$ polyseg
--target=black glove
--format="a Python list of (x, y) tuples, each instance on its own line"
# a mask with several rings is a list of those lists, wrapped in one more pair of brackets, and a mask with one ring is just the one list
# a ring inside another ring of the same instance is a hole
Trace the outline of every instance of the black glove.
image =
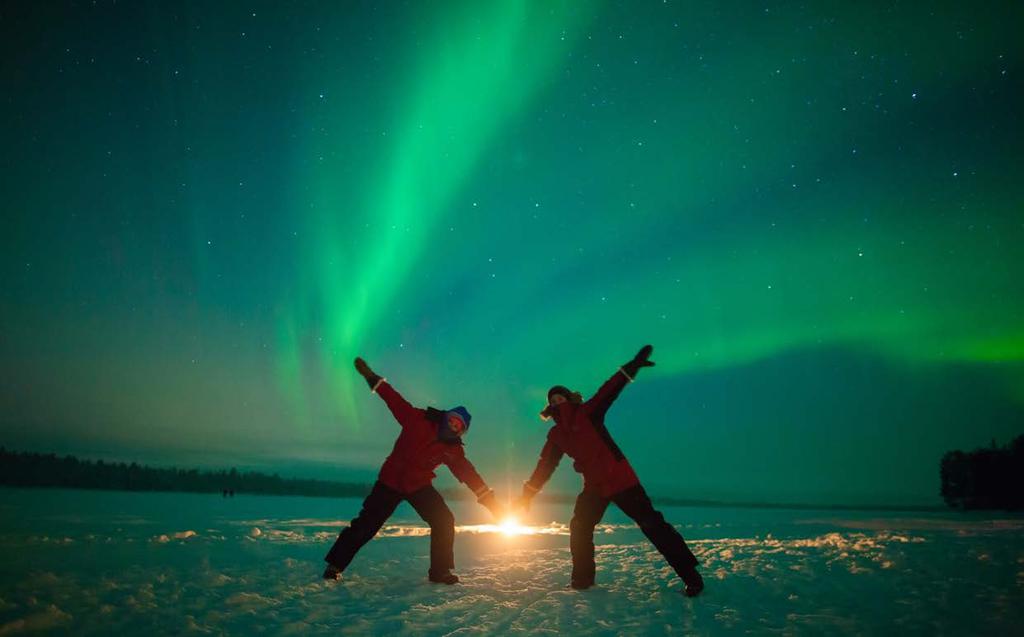
[(635, 379), (638, 372), (642, 367), (654, 366), (655, 362), (648, 360), (653, 350), (652, 345), (644, 345), (638, 352), (632, 360), (622, 366), (622, 369), (627, 373), (629, 377)]
[(493, 491), (490, 491), (478, 500), (479, 503), (490, 511), (494, 518), (500, 521), (505, 517), (504, 507), (499, 503)]
[(382, 378), (381, 376), (375, 373), (361, 357), (357, 357), (354, 362), (357, 372), (364, 377), (369, 386), (372, 390)]
[(529, 510), (533, 498), (539, 491), (530, 486), (528, 482), (524, 482), (522, 492), (519, 498), (517, 499), (515, 507), (520, 513), (525, 513)]

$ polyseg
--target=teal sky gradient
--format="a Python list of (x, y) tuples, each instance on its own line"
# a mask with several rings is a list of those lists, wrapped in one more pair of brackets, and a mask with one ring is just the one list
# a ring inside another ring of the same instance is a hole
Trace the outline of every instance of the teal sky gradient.
[[(1019, 435), (1024, 421), (1024, 285), (1019, 4), (855, 5), (525, 2), (394, 3), (14, 3), (0, 11), (4, 168), (0, 177), (5, 222), (0, 259), (0, 442), (10, 447), (168, 463), (255, 467), (299, 475), (372, 479), (398, 429), (350, 368), (361, 353), (417, 405), (467, 405), (474, 417), (467, 450), (487, 480), (514, 489), (536, 461), (546, 427), (536, 418), (548, 386), (559, 382), (589, 393), (644, 343), (654, 344), (656, 362), (609, 412), (608, 425), (651, 492), (682, 497), (815, 502), (938, 502), (938, 458), (949, 448), (971, 448)], [(570, 492), (578, 481), (566, 462), (551, 488)]]

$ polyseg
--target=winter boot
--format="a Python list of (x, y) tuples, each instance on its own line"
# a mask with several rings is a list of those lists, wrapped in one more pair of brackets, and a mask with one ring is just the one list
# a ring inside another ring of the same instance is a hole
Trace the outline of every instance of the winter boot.
[(590, 588), (594, 585), (595, 581), (593, 578), (575, 578), (571, 580), (570, 585), (571, 588), (577, 590), (585, 590)]
[(702, 577), (698, 571), (695, 568), (683, 574), (682, 578), (685, 584), (684, 594), (688, 597), (694, 597), (700, 594), (704, 588), (704, 582)]
[(430, 582), (451, 585), (459, 582), (459, 577), (448, 570), (441, 571), (428, 571), (428, 578)]
[(342, 576), (342, 572), (333, 565), (328, 564), (322, 576), (324, 580), (333, 581), (340, 580)]

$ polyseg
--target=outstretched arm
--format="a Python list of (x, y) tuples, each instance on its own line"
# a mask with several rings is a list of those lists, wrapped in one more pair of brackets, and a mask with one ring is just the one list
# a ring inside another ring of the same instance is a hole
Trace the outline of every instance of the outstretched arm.
[(651, 345), (646, 345), (638, 351), (633, 359), (621, 366), (599, 389), (586, 403), (592, 415), (598, 418), (603, 417), (606, 412), (627, 384), (633, 381), (641, 368), (656, 365), (648, 359), (654, 349)]
[(523, 490), (520, 499), (520, 507), (527, 510), (533, 497), (541, 490), (556, 469), (564, 453), (550, 438), (550, 434), (548, 439), (543, 447), (537, 464), (529, 479), (523, 485)]
[(415, 417), (418, 410), (409, 403), (381, 376), (375, 373), (362, 358), (355, 358), (355, 369), (362, 375), (373, 392), (378, 394), (383, 400), (397, 421), (404, 427), (411, 418)]
[(461, 444), (451, 445), (449, 450), (445, 453), (443, 461), (449, 468), (454, 476), (472, 490), (479, 503), (489, 509), (496, 518), (500, 518), (502, 514), (501, 507), (497, 500), (493, 490), (489, 488), (472, 463), (465, 456), (464, 448)]

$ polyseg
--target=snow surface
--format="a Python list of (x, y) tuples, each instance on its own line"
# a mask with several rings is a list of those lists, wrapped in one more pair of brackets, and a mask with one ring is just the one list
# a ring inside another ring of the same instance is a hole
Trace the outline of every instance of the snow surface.
[(572, 505), (543, 505), (525, 521), (531, 534), (503, 533), (475, 503), (451, 503), (457, 519), (456, 560), (462, 582), (452, 587), (427, 583), (428, 531), (406, 504), (357, 557), (341, 582), (320, 581), (323, 553), (360, 504), (359, 500), (239, 496), (0, 489), (0, 635), (71, 632), (77, 634), (265, 634), (450, 635), (519, 634), (657, 635), (664, 634), (1017, 634), (1024, 622), (1024, 519), (950, 514), (897, 514), (715, 508), (661, 507), (667, 518), (678, 526), (701, 561), (708, 588), (699, 599), (684, 598), (679, 581), (638, 530), (618, 510), (610, 509), (597, 535), (598, 587), (583, 593), (566, 588), (570, 566), (567, 525)]

